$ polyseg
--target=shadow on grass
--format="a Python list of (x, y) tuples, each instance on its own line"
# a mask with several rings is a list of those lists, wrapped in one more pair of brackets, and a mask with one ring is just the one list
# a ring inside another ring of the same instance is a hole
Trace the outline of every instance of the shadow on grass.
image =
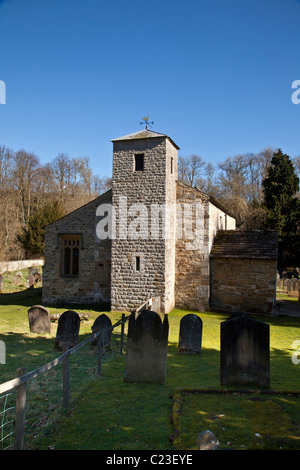
[(16, 305), (30, 307), (34, 305), (43, 305), (44, 307), (51, 308), (59, 309), (63, 311), (68, 310), (81, 310), (100, 312), (110, 312), (110, 303), (100, 304), (78, 304), (62, 303), (50, 305), (51, 304), (42, 304), (42, 287), (30, 289), (26, 289), (22, 291), (10, 293), (4, 293), (0, 294), (0, 305)]
[(22, 291), (10, 293), (0, 293), (0, 305), (11, 305), (30, 306), (40, 304), (42, 300), (42, 288), (26, 289)]

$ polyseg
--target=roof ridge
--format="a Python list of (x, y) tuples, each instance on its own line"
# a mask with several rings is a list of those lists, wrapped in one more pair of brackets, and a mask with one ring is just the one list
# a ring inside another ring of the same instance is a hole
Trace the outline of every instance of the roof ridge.
[(133, 133), (122, 136), (118, 138), (112, 139), (111, 142), (114, 142), (128, 140), (140, 139), (153, 138), (165, 137), (169, 139), (174, 146), (178, 149), (180, 149), (176, 143), (166, 134), (160, 133), (159, 132), (147, 129), (143, 129), (143, 130)]

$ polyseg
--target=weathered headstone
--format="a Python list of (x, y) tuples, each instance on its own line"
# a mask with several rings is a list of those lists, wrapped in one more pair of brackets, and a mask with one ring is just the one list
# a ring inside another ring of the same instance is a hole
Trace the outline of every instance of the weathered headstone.
[[(50, 313), (50, 318), (51, 322), (58, 322), (59, 319), (62, 314), (63, 313), (52, 313), (51, 315)], [(79, 313), (78, 316), (79, 314), (80, 321), (88, 321), (89, 319), (89, 314), (87, 313)]]
[(4, 276), (0, 275), (0, 294), (3, 290), (3, 284), (4, 280), (3, 282), (3, 277)]
[(227, 320), (221, 323), (221, 344), (220, 367), (220, 379), (221, 385), (240, 384), (255, 384), (268, 387), (270, 383), (270, 332), (268, 324), (254, 319), (243, 312), (236, 312), (230, 316)]
[[(102, 332), (102, 337), (101, 346), (105, 348), (110, 348), (112, 330), (111, 327), (112, 327), (112, 323), (109, 317), (105, 314), (101, 314), (101, 315), (97, 317), (92, 326), (92, 332), (95, 333), (102, 329), (102, 331), (106, 330), (103, 334)], [(93, 345), (97, 343), (97, 340), (96, 340), (92, 342)]]
[(69, 349), (76, 345), (78, 340), (80, 325), (80, 319), (79, 315), (75, 312), (70, 310), (63, 313), (60, 317), (58, 321), (57, 331), (55, 343), (55, 348), (59, 350)]
[(28, 278), (27, 276), (27, 287), (28, 289), (31, 288), (33, 289), (34, 287), (35, 279), (33, 275), (32, 274), (29, 274)]
[(299, 294), (300, 280), (296, 279), (297, 278), (287, 279), (287, 292), (288, 296), (295, 297), (297, 297), (298, 299)]
[(200, 354), (202, 345), (202, 333), (203, 323), (200, 317), (195, 314), (188, 314), (181, 318), (180, 325), (178, 351), (181, 354)]
[(135, 312), (132, 313), (129, 320), (127, 342), (125, 373), (124, 381), (129, 382), (152, 382), (164, 384), (166, 376), (167, 352), (169, 327), (168, 316), (164, 315), (163, 322), (161, 316), (157, 313), (149, 310), (145, 310), (136, 316)]
[(29, 322), (30, 332), (35, 333), (50, 333), (51, 329), (50, 315), (48, 310), (44, 307), (39, 305), (35, 305), (28, 310), (28, 316)]

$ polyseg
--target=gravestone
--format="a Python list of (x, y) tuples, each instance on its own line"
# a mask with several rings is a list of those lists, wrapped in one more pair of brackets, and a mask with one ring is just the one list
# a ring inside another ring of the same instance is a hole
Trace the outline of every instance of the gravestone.
[(256, 320), (243, 312), (236, 312), (230, 316), (227, 320), (221, 323), (221, 344), (220, 367), (220, 379), (221, 385), (240, 384), (255, 384), (268, 387), (270, 383), (270, 332), (269, 325), (261, 321)]
[(3, 290), (3, 284), (4, 280), (3, 282), (3, 277), (4, 276), (0, 275), (0, 294)]
[(33, 289), (34, 287), (35, 279), (33, 275), (32, 274), (29, 274), (28, 278), (27, 276), (27, 287), (28, 289), (31, 288)]
[[(59, 319), (62, 314), (63, 313), (52, 313), (54, 314), (50, 314), (50, 318), (51, 322), (58, 322)], [(79, 314), (80, 321), (88, 321), (89, 319), (89, 314), (85, 313), (79, 313), (78, 316)]]
[(127, 342), (125, 373), (124, 378), (125, 382), (152, 382), (164, 384), (166, 376), (167, 352), (169, 327), (168, 316), (164, 314), (164, 319), (157, 313), (149, 310), (145, 310), (136, 316), (135, 312), (132, 313), (129, 320)]
[(49, 311), (44, 307), (39, 305), (35, 305), (28, 310), (28, 315), (30, 331), (32, 333), (50, 333), (51, 329), (51, 324)]
[(181, 318), (180, 325), (178, 351), (181, 354), (200, 354), (202, 345), (202, 332), (203, 324), (201, 318), (194, 314), (188, 314)]
[[(96, 318), (92, 327), (92, 333), (96, 333), (100, 330), (108, 330), (102, 334), (102, 337), (101, 346), (105, 348), (110, 348), (112, 329), (111, 330), (112, 324), (112, 323), (109, 317), (105, 314), (102, 314)], [(96, 340), (92, 342), (92, 345), (95, 345), (97, 342), (97, 338)]]
[(297, 278), (293, 278), (288, 280), (287, 281), (287, 292), (288, 296), (295, 297), (297, 297), (298, 299), (299, 294), (300, 280), (296, 279)]
[(80, 319), (79, 315), (75, 312), (70, 310), (63, 313), (59, 318), (58, 322), (56, 338), (55, 343), (55, 349), (60, 350), (69, 349), (75, 346), (78, 340), (80, 325)]

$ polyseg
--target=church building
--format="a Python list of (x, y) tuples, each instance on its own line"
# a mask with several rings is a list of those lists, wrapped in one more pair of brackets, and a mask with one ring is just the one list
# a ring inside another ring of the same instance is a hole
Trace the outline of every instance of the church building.
[(109, 303), (112, 311), (130, 312), (152, 298), (159, 298), (162, 313), (168, 313), (175, 307), (201, 311), (216, 308), (230, 312), (239, 309), (271, 313), (275, 304), (277, 241), (275, 232), (240, 232), (236, 230), (235, 218), (216, 200), (196, 187), (191, 187), (178, 180), (178, 147), (170, 136), (147, 129), (121, 137), (113, 140), (113, 162), (112, 189), (47, 227), (45, 233), (45, 263), (43, 273), (43, 301), (45, 305), (98, 303)]

